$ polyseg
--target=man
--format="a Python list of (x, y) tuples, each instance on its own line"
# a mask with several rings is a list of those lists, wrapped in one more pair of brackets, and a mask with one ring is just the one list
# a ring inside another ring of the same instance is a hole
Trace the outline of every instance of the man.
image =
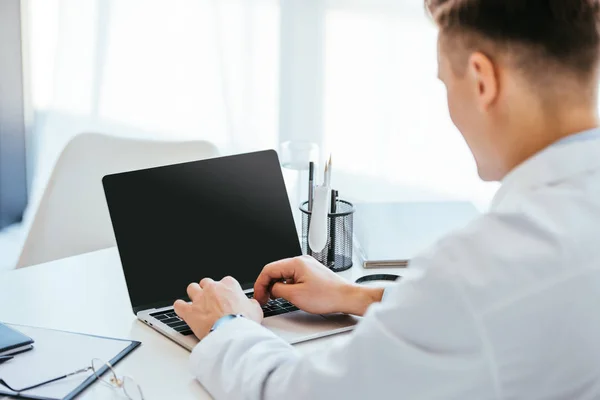
[[(404, 399), (600, 399), (600, 131), (597, 111), (598, 69), (600, 46), (598, 7), (596, 0), (430, 0), (425, 4), (439, 27), (439, 77), (447, 86), (450, 115), (474, 154), (481, 179), (503, 181), (489, 212), (463, 230), (444, 239), (412, 261), (410, 268), (420, 272), (418, 279), (406, 279), (386, 291), (350, 285), (313, 260), (303, 257), (267, 265), (255, 284), (255, 300), (247, 300), (236, 281), (228, 277), (217, 283), (207, 278), (187, 288), (192, 304), (178, 301), (174, 307), (201, 340), (190, 357), (195, 375), (215, 398), (250, 399), (385, 398)], [(259, 305), (270, 297), (285, 297), (300, 308), (313, 313), (342, 312), (365, 316), (350, 337), (318, 354), (302, 355), (260, 325), (262, 315)]]

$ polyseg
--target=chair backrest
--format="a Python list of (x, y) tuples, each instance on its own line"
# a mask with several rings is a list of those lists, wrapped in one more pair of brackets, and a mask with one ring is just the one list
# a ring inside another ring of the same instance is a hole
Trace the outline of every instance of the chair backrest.
[(86, 134), (77, 135), (69, 142), (59, 157), (40, 201), (39, 206), (34, 216), (16, 268), (24, 267), (115, 246), (116, 243), (101, 181), (104, 176), (109, 174), (214, 157), (218, 155), (218, 150), (213, 144), (203, 141), (175, 142), (122, 138), (100, 134)]

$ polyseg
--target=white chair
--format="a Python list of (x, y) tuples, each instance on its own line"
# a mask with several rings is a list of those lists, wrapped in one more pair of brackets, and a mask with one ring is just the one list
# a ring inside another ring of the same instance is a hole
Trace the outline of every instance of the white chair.
[(215, 157), (219, 152), (214, 145), (206, 141), (171, 142), (122, 138), (100, 134), (81, 134), (71, 140), (60, 155), (51, 175), (33, 219), (16, 268), (25, 267), (115, 246), (116, 244), (101, 180), (105, 175), (121, 172)]

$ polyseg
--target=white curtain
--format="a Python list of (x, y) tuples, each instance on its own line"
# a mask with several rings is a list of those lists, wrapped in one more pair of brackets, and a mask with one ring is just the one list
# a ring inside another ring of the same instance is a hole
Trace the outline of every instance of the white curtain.
[(444, 197), (469, 199), (483, 206), (488, 203), (497, 188), (497, 184), (484, 184), (478, 178), (474, 161), (464, 141), (452, 123), (448, 114), (445, 89), (437, 78), (437, 31), (433, 23), (426, 17), (422, 0), (326, 0), (325, 61), (325, 146), (334, 152), (338, 165), (352, 177), (352, 181), (377, 182), (362, 194), (370, 199), (385, 198), (413, 198)]
[[(59, 151), (73, 135), (87, 130), (176, 140), (194, 138), (210, 140), (229, 152), (278, 147), (279, 100), (291, 98), (279, 92), (280, 47), (289, 43), (280, 43), (280, 7), (299, 0), (38, 0), (29, 0), (31, 69), (36, 128), (34, 153), (40, 176), (47, 172)], [(292, 46), (296, 59), (314, 59), (323, 65), (313, 80), (321, 82), (323, 96), (321, 154), (334, 153), (339, 187), (354, 197), (374, 199), (438, 196), (460, 197), (486, 202), (497, 187), (480, 183), (469, 151), (448, 117), (444, 88), (436, 78), (436, 29), (424, 14), (422, 0), (310, 0), (323, 14), (321, 46)], [(314, 13), (296, 13), (300, 24), (314, 25)], [(298, 108), (303, 108), (302, 99), (291, 99)]]
[[(448, 116), (444, 87), (436, 78), (436, 29), (425, 15), (422, 0), (25, 0), (26, 21), (24, 35), (29, 55), (28, 69), (34, 113), (34, 128), (29, 152), (34, 171), (32, 199), (24, 220), (27, 226), (56, 158), (68, 140), (78, 133), (90, 131), (169, 140), (200, 139), (212, 141), (228, 153), (278, 147), (280, 141), (308, 139), (320, 145), (322, 159), (333, 151), (335, 171), (333, 183), (343, 197), (357, 200), (421, 200), (455, 198), (472, 200), (484, 208), (499, 185), (480, 183), (471, 154)], [(26, 228), (0, 233), (0, 269), (13, 266)], [(285, 180), (303, 186), (298, 178)]]
[[(36, 182), (43, 182), (58, 152), (73, 135), (86, 131), (99, 131), (123, 135), (162, 138), (172, 140), (196, 138), (214, 141), (225, 153), (277, 147), (280, 140), (279, 125), (280, 101), (291, 101), (300, 112), (293, 115), (301, 125), (302, 109), (313, 107), (314, 99), (294, 98), (295, 93), (280, 93), (280, 70), (280, 55), (293, 48), (295, 59), (319, 64), (301, 79), (321, 86), (323, 112), (307, 113), (308, 118), (320, 118), (311, 125), (323, 126), (317, 141), (322, 147), (322, 157), (333, 151), (336, 171), (334, 182), (345, 195), (356, 199), (385, 200), (461, 197), (485, 204), (498, 186), (480, 183), (470, 152), (448, 117), (444, 87), (436, 78), (436, 29), (425, 15), (421, 0), (29, 0), (29, 35), (33, 97), (36, 118), (34, 152), (38, 172)], [(280, 42), (282, 7), (301, 1), (323, 14), (318, 22), (314, 13), (294, 13), (295, 24), (309, 27), (321, 23), (319, 42), (311, 46)]]
[(33, 105), (35, 113), (34, 156), (38, 173), (37, 183), (45, 180), (38, 175), (47, 175), (58, 153), (72, 136), (81, 132), (90, 131), (173, 140), (186, 139), (201, 139), (211, 141), (227, 151), (241, 151), (276, 147), (278, 122), (279, 16), (278, 0), (28, 0), (29, 41)]
[(0, 270), (13, 268), (57, 157), (68, 141), (79, 133), (92, 132), (167, 140), (208, 140), (219, 146), (224, 153), (239, 152), (278, 147), (279, 88), (279, 39), (280, 21), (278, 0), (24, 0), (24, 38), (28, 79), (33, 109), (33, 130), (28, 148), (29, 167), (34, 171), (29, 203), (22, 224), (0, 232)]

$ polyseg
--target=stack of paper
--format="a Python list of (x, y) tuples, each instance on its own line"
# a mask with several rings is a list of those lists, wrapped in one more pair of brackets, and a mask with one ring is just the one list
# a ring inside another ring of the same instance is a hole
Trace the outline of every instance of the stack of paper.
[(358, 255), (364, 268), (406, 267), (411, 259), (435, 243), (439, 239), (455, 230), (462, 228), (479, 215), (478, 210), (469, 202), (415, 202), (413, 203), (365, 203), (356, 205), (354, 228), (355, 243)]

